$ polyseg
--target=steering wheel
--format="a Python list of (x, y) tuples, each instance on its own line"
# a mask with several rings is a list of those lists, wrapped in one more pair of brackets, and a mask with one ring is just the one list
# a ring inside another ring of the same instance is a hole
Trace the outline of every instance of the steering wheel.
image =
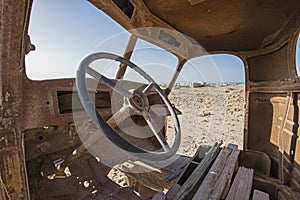
[[(167, 159), (173, 156), (177, 151), (179, 147), (181, 138), (180, 127), (177, 115), (174, 108), (165, 94), (158, 84), (145, 72), (139, 67), (133, 63), (119, 56), (109, 53), (102, 53), (100, 52), (89, 55), (82, 60), (76, 72), (76, 85), (81, 103), (88, 115), (96, 126), (113, 144), (137, 157), (147, 160), (158, 161)], [(138, 90), (128, 90), (91, 68), (89, 65), (93, 62), (100, 59), (107, 59), (114, 60), (126, 65), (134, 70), (147, 80), (149, 83), (142, 91)], [(130, 143), (114, 131), (118, 123), (122, 122), (128, 117), (128, 113), (131, 115), (138, 114), (143, 116), (152, 132), (162, 148), (154, 151), (149, 151)], [(109, 119), (105, 121), (98, 112), (94, 104), (89, 95), (86, 83), (86, 73), (99, 80), (103, 84), (110, 88), (122, 96), (123, 96), (124, 100), (123, 106)], [(149, 111), (151, 107), (149, 103), (147, 95), (148, 95), (152, 88), (154, 88), (165, 104), (172, 117), (174, 118), (175, 126), (175, 137), (172, 146), (170, 146), (157, 126)]]

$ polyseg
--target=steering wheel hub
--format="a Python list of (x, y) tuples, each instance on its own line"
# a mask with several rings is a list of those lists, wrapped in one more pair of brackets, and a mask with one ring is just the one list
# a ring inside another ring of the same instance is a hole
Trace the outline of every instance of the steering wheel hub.
[(148, 108), (149, 106), (149, 102), (147, 96), (141, 93), (134, 91), (132, 97), (129, 98), (129, 102), (132, 107), (136, 110), (141, 112), (142, 111)]

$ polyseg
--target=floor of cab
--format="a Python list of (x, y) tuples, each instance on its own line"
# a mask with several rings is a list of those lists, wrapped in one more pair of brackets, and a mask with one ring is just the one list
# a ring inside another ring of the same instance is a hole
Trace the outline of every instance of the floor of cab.
[(88, 153), (86, 153), (79, 159), (69, 167), (71, 175), (68, 177), (63, 178), (63, 177), (53, 179), (49, 179), (49, 177), (54, 171), (54, 161), (67, 155), (73, 150), (70, 149), (65, 151), (37, 158), (27, 162), (27, 169), (30, 192), (30, 196), (32, 200), (41, 200), (45, 199), (50, 200), (61, 200), (65, 199), (72, 200), (78, 200), (82, 199), (86, 200), (93, 199), (105, 200), (109, 199), (124, 200), (130, 199), (135, 200), (141, 199), (133, 191), (128, 188), (123, 188), (107, 178), (106, 171), (109, 170)]

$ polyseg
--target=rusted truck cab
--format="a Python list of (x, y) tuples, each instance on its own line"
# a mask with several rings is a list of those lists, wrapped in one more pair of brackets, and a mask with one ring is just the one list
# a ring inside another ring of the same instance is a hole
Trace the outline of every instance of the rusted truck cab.
[[(168, 86), (162, 89), (156, 83), (145, 85), (128, 81), (127, 85), (134, 85), (142, 91), (136, 90), (136, 99), (129, 95), (129, 103), (135, 110), (144, 109), (140, 104), (141, 96), (153, 90), (153, 97), (146, 103), (157, 102), (167, 108), (169, 115), (176, 116), (179, 112), (165, 99), (173, 88), (177, 77), (186, 61), (202, 54), (204, 50), (211, 54), (232, 54), (237, 56), (244, 62), (246, 96), (244, 140), (243, 149), (240, 153), (238, 160), (240, 166), (254, 169), (253, 188), (268, 194), (270, 199), (300, 199), (300, 153), (299, 124), (300, 80), (296, 70), (296, 46), (300, 31), (300, 4), (298, 0), (279, 1), (271, 0), (265, 1), (255, 0), (251, 1), (179, 0), (166, 1), (162, 0), (89, 0), (95, 7), (103, 11), (132, 34), (125, 53), (119, 57), (108, 57), (122, 62), (114, 80), (99, 83), (94, 94), (98, 99), (95, 103), (95, 107), (101, 115), (102, 124), (109, 124), (112, 128), (105, 129), (100, 125), (108, 137), (115, 125), (109, 119), (113, 115), (111, 97), (116, 81), (121, 80), (128, 67), (132, 50), (137, 38), (141, 38), (174, 54), (178, 60), (177, 70)], [(202, 190), (198, 189), (201, 180), (191, 180), (189, 176), (208, 161), (208, 157), (196, 155), (188, 160), (184, 157), (178, 162), (186, 165), (175, 164), (182, 169), (171, 173), (179, 173), (169, 182), (157, 180), (157, 184), (153, 184), (141, 175), (131, 175), (131, 180), (143, 182), (139, 196), (132, 192), (135, 188), (121, 189), (106, 177), (108, 168), (85, 151), (82, 140), (78, 135), (73, 113), (75, 109), (81, 115), (86, 115), (79, 102), (80, 94), (74, 93), (74, 87), (82, 82), (75, 83), (75, 79), (65, 79), (38, 81), (29, 80), (25, 72), (25, 55), (35, 49), (28, 34), (28, 27), (33, 0), (6, 1), (2, 0), (0, 4), (1, 11), (0, 26), (0, 180), (0, 199), (108, 199), (109, 197), (117, 199), (161, 198), (170, 199), (201, 199)], [(110, 138), (127, 151), (140, 152), (154, 152), (154, 158), (161, 160), (169, 154), (157, 155), (155, 152), (161, 145), (166, 152), (173, 152), (164, 143), (163, 134), (153, 137), (157, 140), (147, 147), (147, 142), (128, 137), (127, 140), (144, 148), (138, 149), (128, 142), (127, 146)], [(69, 178), (67, 171), (55, 171), (48, 166), (62, 157), (77, 169)], [(138, 124), (148, 127), (149, 131), (155, 132), (151, 124), (137, 116), (134, 121)], [(220, 147), (216, 144), (211, 150), (200, 148), (198, 152), (217, 157), (214, 153)], [(197, 188), (192, 191), (187, 189), (185, 184), (191, 184)], [(222, 193), (215, 199), (225, 199), (226, 195)], [(231, 158), (226, 150), (219, 153)], [(97, 131), (94, 127), (88, 127), (90, 132)], [(169, 188), (169, 192), (161, 193), (164, 188)], [(81, 188), (95, 187), (87, 191)], [(86, 92), (90, 88), (87, 80)], [(228, 185), (234, 185), (234, 181), (229, 181)], [(77, 186), (73, 182), (80, 182), (81, 186)], [(158, 120), (165, 122), (164, 116)], [(56, 177), (48, 176), (56, 172)], [(235, 151), (229, 148), (232, 156)], [(237, 176), (236, 170), (230, 170)], [(186, 37), (176, 33), (183, 33)], [(123, 138), (128, 136), (120, 134)], [(156, 171), (159, 178), (160, 173)]]

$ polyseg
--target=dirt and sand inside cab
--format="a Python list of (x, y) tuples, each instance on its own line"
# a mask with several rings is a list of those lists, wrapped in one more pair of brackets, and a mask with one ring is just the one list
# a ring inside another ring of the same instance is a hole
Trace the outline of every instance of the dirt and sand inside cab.
[[(33, 0), (23, 0), (13, 1), (1, 0), (0, 37), (0, 115), (0, 199), (6, 200), (25, 199), (173, 199), (273, 199), (283, 200), (300, 199), (300, 165), (299, 102), (300, 80), (296, 71), (296, 45), (300, 29), (300, 1), (254, 0), (249, 1), (229, 0), (224, 1), (216, 0), (89, 0), (95, 7), (103, 11), (131, 33), (131, 37), (123, 55), (115, 55), (103, 52), (96, 52), (83, 59), (76, 73), (76, 79), (66, 79), (35, 81), (28, 79), (25, 72), (25, 55), (34, 49), (28, 34), (28, 27)], [(246, 98), (244, 139), (243, 150), (239, 150), (234, 144), (223, 146), (217, 141), (213, 146), (200, 146), (193, 157), (175, 155), (180, 143), (180, 126), (177, 116), (181, 112), (169, 101), (168, 97), (185, 62), (194, 57), (203, 55), (206, 51), (210, 54), (224, 53), (236, 55), (244, 61), (246, 81)], [(162, 88), (146, 73), (138, 66), (129, 61), (137, 39), (142, 39), (169, 51), (178, 58), (178, 65), (169, 84)], [(92, 68), (89, 64), (100, 59), (108, 59), (121, 63), (115, 79), (109, 79)], [(121, 187), (106, 177), (111, 168), (110, 161), (114, 164), (122, 160), (119, 170), (123, 172), (120, 176), (127, 183)], [(134, 70), (147, 80), (148, 84), (122, 80), (127, 68)], [(174, 131), (171, 143), (165, 136), (167, 115), (174, 120)], [(133, 126), (143, 127), (142, 131)], [(128, 128), (132, 134), (127, 133)]]

